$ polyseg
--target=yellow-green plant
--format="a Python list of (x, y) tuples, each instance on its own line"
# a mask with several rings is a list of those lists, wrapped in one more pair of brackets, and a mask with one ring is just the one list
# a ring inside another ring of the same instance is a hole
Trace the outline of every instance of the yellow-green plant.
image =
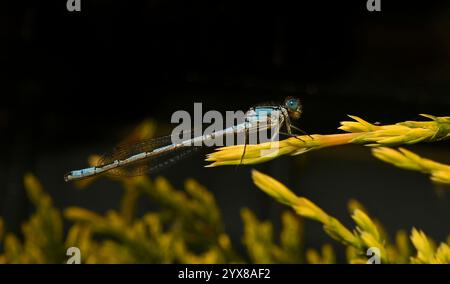
[[(8, 232), (3, 243), (4, 251), (0, 256), (0, 263), (63, 263), (67, 260), (66, 249), (72, 247), (80, 248), (82, 263), (237, 263), (247, 262), (246, 257), (239, 256), (234, 250), (229, 236), (225, 233), (218, 208), (212, 194), (191, 178), (185, 182), (185, 191), (175, 190), (166, 179), (160, 177), (153, 181), (146, 177), (115, 179), (124, 186), (124, 194), (118, 211), (110, 210), (103, 215), (84, 208), (72, 207), (64, 209), (64, 216), (73, 224), (69, 229), (67, 235), (63, 237), (61, 212), (52, 205), (51, 198), (43, 190), (41, 185), (33, 175), (26, 175), (25, 180), (25, 188), (37, 211), (22, 226), (24, 240)], [(259, 221), (249, 209), (243, 209), (242, 214), (244, 225), (244, 234), (243, 241), (248, 253), (248, 261), (255, 263), (300, 263), (304, 261), (302, 241), (302, 223), (298, 216), (288, 213), (282, 215), (282, 228), (279, 238), (279, 243), (273, 238), (272, 223)], [(149, 197), (160, 206), (160, 210), (147, 212), (142, 217), (135, 214), (138, 198), (144, 196)], [(3, 223), (0, 218), (0, 241), (3, 234)], [(267, 258), (262, 257), (266, 253)]]
[(244, 233), (243, 242), (246, 247), (251, 263), (262, 263), (266, 264), (273, 263), (304, 263), (303, 255), (304, 255), (302, 243), (302, 223), (298, 217), (288, 212), (283, 213), (282, 218), (282, 229), (280, 235), (280, 243), (276, 244), (274, 237), (273, 226), (271, 222), (266, 221), (262, 222), (257, 219), (253, 212), (246, 208), (241, 211), (241, 215), (244, 223)]
[[(50, 197), (44, 193), (40, 184), (34, 176), (28, 174), (25, 178), (25, 185), (30, 199), (36, 207), (36, 211), (22, 227), (23, 241), (18, 237), (7, 232), (3, 242), (4, 253), (0, 255), (0, 263), (64, 263), (66, 259), (65, 250), (70, 247), (78, 247), (81, 251), (81, 259), (83, 263), (234, 263), (245, 262), (246, 257), (241, 257), (236, 254), (230, 239), (223, 229), (219, 211), (211, 194), (199, 184), (192, 180), (186, 182), (185, 191), (176, 190), (163, 178), (158, 178), (154, 182), (144, 177), (122, 181), (125, 191), (119, 211), (111, 210), (102, 215), (83, 208), (71, 207), (66, 209), (64, 214), (73, 224), (64, 238), (62, 231), (62, 219), (58, 209), (54, 208)], [(412, 245), (416, 248), (417, 252), (414, 256), (406, 232), (399, 230), (392, 244), (378, 221), (369, 216), (363, 206), (354, 200), (350, 200), (348, 206), (356, 225), (353, 230), (349, 230), (338, 220), (304, 197), (298, 197), (282, 184), (274, 179), (261, 173), (254, 171), (253, 178), (257, 186), (280, 202), (292, 207), (300, 216), (321, 222), (326, 232), (334, 239), (347, 246), (347, 258), (349, 263), (367, 263), (366, 249), (370, 247), (380, 248), (382, 263), (450, 263), (450, 243), (437, 245), (421, 231), (413, 229), (411, 236)], [(247, 250), (248, 260), (252, 263), (335, 263), (336, 259), (333, 248), (328, 244), (324, 244), (319, 251), (311, 248), (304, 250), (302, 237), (303, 221), (288, 211), (282, 214), (282, 227), (279, 238), (275, 239), (272, 223), (265, 221), (259, 221), (249, 209), (242, 209), (242, 216), (244, 227), (243, 243)], [(160, 210), (146, 213), (138, 217), (134, 213), (138, 197), (142, 195), (149, 196), (161, 206)], [(3, 233), (4, 223), (0, 220), (0, 240)]]
[(321, 247), (321, 251), (319, 252), (316, 250), (311, 248), (307, 249), (306, 253), (306, 257), (307, 263), (312, 264), (332, 264), (336, 263), (336, 257), (333, 248), (330, 244), (325, 244)]
[(449, 245), (445, 243), (441, 243), (437, 249), (435, 243), (423, 232), (413, 228), (412, 232), (411, 239), (414, 245), (417, 250), (417, 255), (411, 258), (411, 263), (430, 264), (450, 264), (450, 249)]
[(53, 207), (51, 198), (43, 190), (42, 186), (36, 178), (32, 174), (27, 174), (24, 179), (24, 184), (29, 198), (35, 207), (36, 211), (29, 220), (22, 225), (23, 243), (16, 235), (9, 233), (6, 234), (4, 240), (4, 253), (0, 258), (0, 262), (5, 263), (62, 263), (65, 257), (65, 253), (63, 241), (63, 225), (60, 212)]
[[(173, 262), (188, 263), (196, 262), (219, 263), (225, 263), (239, 260), (232, 249), (228, 235), (224, 232), (219, 210), (212, 195), (202, 186), (192, 179), (185, 181), (185, 192), (174, 189), (166, 179), (160, 177), (153, 181), (146, 177), (139, 177), (128, 179), (119, 179), (125, 189), (125, 193), (121, 203), (121, 212), (110, 211), (104, 217), (82, 208), (71, 207), (65, 210), (66, 218), (78, 224), (82, 224), (89, 228), (90, 232), (108, 236), (120, 240), (119, 244), (130, 248), (127, 252), (127, 260), (131, 255), (133, 262), (160, 263), (169, 263)], [(139, 195), (146, 195), (161, 206), (161, 211), (157, 213), (149, 213), (140, 218), (134, 217), (134, 211)], [(170, 223), (170, 228), (166, 232), (162, 227)], [(190, 250), (199, 251), (201, 254), (193, 254)]]
[(437, 117), (429, 115), (421, 115), (431, 119), (431, 121), (410, 121), (402, 122), (391, 125), (384, 125), (382, 126), (369, 123), (359, 117), (349, 116), (356, 121), (343, 121), (339, 129), (350, 133), (335, 134), (331, 135), (316, 135), (295, 137), (279, 141), (246, 146), (244, 157), (244, 145), (238, 145), (219, 148), (217, 151), (208, 155), (206, 161), (212, 162), (207, 167), (243, 164), (254, 164), (263, 163), (284, 155), (297, 155), (310, 151), (328, 147), (346, 144), (361, 144), (371, 146), (387, 146), (408, 145), (423, 142), (432, 142), (450, 138), (450, 117)]
[(394, 165), (400, 168), (410, 170), (419, 171), (426, 174), (429, 174), (432, 181), (438, 183), (446, 184), (450, 184), (450, 166), (443, 164), (424, 158), (423, 158), (416, 154), (403, 148), (396, 150), (390, 148), (384, 147), (380, 147), (372, 150), (373, 155), (379, 159), (386, 162)]
[[(364, 263), (366, 261), (366, 253), (368, 248), (375, 248), (379, 249), (382, 263), (401, 263), (405, 258), (404, 254), (409, 251), (406, 247), (402, 234), (398, 235), (398, 241), (397, 245), (391, 244), (388, 239), (383, 236), (382, 231), (373, 219), (370, 218), (364, 211), (357, 208), (353, 211), (352, 218), (356, 224), (355, 229), (351, 231), (344, 226), (340, 221), (326, 213), (322, 209), (306, 198), (297, 196), (284, 185), (271, 177), (254, 170), (252, 174), (253, 179), (256, 186), (279, 202), (292, 207), (300, 216), (317, 221), (323, 224), (325, 232), (334, 239), (349, 247), (348, 254), (350, 263)], [(412, 242), (417, 251), (417, 256), (411, 258), (411, 263), (450, 263), (448, 257), (450, 253), (449, 245), (442, 243), (437, 250), (430, 240), (423, 234), (413, 229), (411, 237)], [(350, 205), (355, 207), (355, 204)]]

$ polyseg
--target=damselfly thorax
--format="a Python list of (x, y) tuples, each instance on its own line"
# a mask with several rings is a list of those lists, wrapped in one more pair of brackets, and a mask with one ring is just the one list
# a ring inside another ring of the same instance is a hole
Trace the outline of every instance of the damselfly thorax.
[(249, 142), (258, 142), (247, 139), (255, 133), (268, 130), (272, 133), (270, 137), (271, 140), (277, 139), (279, 134), (290, 136), (294, 136), (293, 129), (305, 134), (305, 132), (293, 125), (292, 122), (299, 119), (302, 113), (302, 107), (298, 98), (289, 97), (280, 105), (262, 105), (251, 108), (245, 113), (244, 121), (235, 125), (211, 133), (185, 139), (176, 143), (172, 142), (171, 136), (150, 139), (141, 141), (135, 144), (129, 145), (124, 145), (117, 147), (110, 153), (103, 155), (96, 166), (72, 171), (65, 175), (65, 180), (68, 181), (86, 178), (102, 174), (108, 174), (118, 176), (134, 176), (152, 173), (165, 167), (172, 165), (190, 153), (200, 148), (194, 145), (208, 145), (211, 140), (230, 135), (242, 135), (246, 138), (243, 142), (244, 146), (242, 157), (244, 157), (246, 146)]

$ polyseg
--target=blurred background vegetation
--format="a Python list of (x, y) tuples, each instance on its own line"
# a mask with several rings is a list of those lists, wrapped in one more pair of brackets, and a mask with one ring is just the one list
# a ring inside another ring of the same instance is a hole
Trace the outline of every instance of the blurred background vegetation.
[[(165, 135), (170, 131), (170, 115), (178, 109), (193, 111), (193, 102), (203, 102), (205, 110), (244, 110), (256, 103), (281, 100), (288, 95), (300, 96), (304, 105), (304, 114), (299, 125), (309, 133), (332, 134), (348, 114), (358, 115), (371, 122), (391, 123), (418, 119), (419, 112), (440, 116), (449, 115), (450, 97), (450, 6), (443, 1), (384, 1), (381, 13), (370, 13), (365, 10), (365, 1), (313, 1), (292, 3), (225, 1), (175, 1), (147, 0), (117, 3), (97, 0), (84, 1), (82, 13), (72, 15), (66, 11), (64, 1), (8, 1), (0, 3), (0, 136), (0, 214), (5, 234), (1, 248), (8, 262), (61, 261), (59, 251), (70, 242), (84, 242), (92, 254), (90, 262), (122, 261), (163, 262), (196, 260), (235, 261), (255, 261), (306, 262), (307, 249), (313, 249), (324, 259), (331, 260), (333, 255), (326, 243), (332, 243), (337, 261), (346, 262), (346, 249), (329, 240), (319, 224), (300, 221), (301, 239), (300, 253), (294, 256), (286, 253), (285, 247), (298, 241), (282, 241), (283, 225), (297, 218), (259, 191), (253, 190), (249, 167), (204, 169), (204, 155), (194, 156), (161, 173), (174, 188), (187, 190), (192, 178), (210, 190), (220, 210), (220, 221), (199, 218), (200, 227), (210, 227), (211, 238), (205, 244), (195, 231), (201, 228), (185, 228), (180, 213), (163, 207), (160, 199), (132, 197), (123, 181), (99, 179), (82, 190), (62, 180), (68, 170), (84, 167), (90, 154), (107, 152), (143, 120), (150, 118), (159, 123), (152, 136)], [(449, 232), (450, 199), (445, 190), (437, 189), (425, 175), (394, 168), (373, 158), (368, 149), (351, 145), (308, 153), (297, 158), (284, 157), (256, 168), (281, 180), (299, 195), (308, 197), (351, 229), (353, 223), (344, 205), (351, 199), (359, 200), (371, 214), (382, 221), (387, 234), (394, 237), (397, 231), (418, 227), (438, 242), (446, 239)], [(445, 164), (450, 164), (448, 142), (408, 146), (413, 152)], [(245, 245), (250, 235), (268, 237), (267, 233), (250, 232), (255, 219), (273, 224), (252, 227), (273, 232), (272, 251), (251, 250)], [(140, 238), (147, 240), (136, 251), (148, 251), (155, 247), (177, 243), (178, 251), (172, 250), (169, 255), (139, 256), (117, 244), (117, 240), (132, 248)], [(114, 222), (135, 227), (128, 236), (89, 227), (86, 215), (104, 225)], [(32, 172), (46, 189), (32, 193), (23, 185), (24, 174)], [(191, 214), (197, 214), (208, 202), (195, 201)], [(149, 188), (156, 188), (157, 177), (148, 177)], [(107, 259), (109, 249), (116, 251), (117, 259)], [(184, 260), (175, 254), (186, 251)], [(46, 245), (56, 252), (52, 257)], [(75, 207), (90, 211), (68, 210)]]

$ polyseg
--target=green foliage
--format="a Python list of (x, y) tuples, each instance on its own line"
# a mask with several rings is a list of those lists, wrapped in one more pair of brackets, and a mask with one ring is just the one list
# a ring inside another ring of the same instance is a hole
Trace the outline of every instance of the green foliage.
[[(62, 232), (63, 215), (52, 204), (51, 198), (43, 191), (42, 187), (34, 176), (28, 174), (25, 178), (25, 187), (36, 211), (22, 227), (23, 240), (13, 234), (6, 234), (3, 244), (4, 252), (0, 256), (0, 263), (63, 263), (67, 260), (66, 249), (70, 247), (78, 247), (81, 252), (81, 263), (241, 263), (245, 262), (272, 263), (297, 263), (302, 261), (301, 233), (302, 229), (301, 221), (291, 213), (283, 213), (282, 218), (283, 228), (277, 245), (271, 237), (267, 238), (259, 226), (260, 222), (249, 209), (243, 210), (243, 219), (245, 226), (244, 244), (248, 251), (248, 258), (240, 256), (236, 253), (229, 237), (225, 232), (220, 213), (213, 195), (201, 185), (192, 179), (186, 180), (184, 190), (176, 190), (164, 177), (158, 177), (153, 181), (146, 177), (114, 179), (123, 185), (124, 191), (119, 210), (110, 210), (103, 215), (78, 207), (65, 208), (63, 216), (72, 224), (65, 237)], [(159, 205), (159, 210), (146, 213), (142, 216), (135, 216), (137, 202), (141, 198), (149, 198)], [(270, 258), (258, 260), (254, 258), (255, 246), (261, 247), (270, 252)], [(0, 218), (0, 240), (3, 234), (3, 222)], [(268, 222), (264, 222), (266, 229), (273, 226)]]
[[(66, 218), (76, 224), (69, 234), (67, 246), (76, 246), (82, 240), (86, 263), (108, 263), (112, 262), (125, 263), (224, 263), (240, 261), (230, 244), (229, 237), (224, 231), (219, 210), (213, 196), (202, 186), (193, 180), (186, 181), (184, 191), (175, 190), (166, 179), (160, 177), (153, 181), (145, 177), (120, 180), (125, 189), (120, 212), (110, 211), (102, 216), (82, 208), (72, 207), (65, 210), (64, 214)], [(137, 200), (142, 196), (149, 197), (160, 205), (161, 209), (157, 212), (149, 212), (137, 219), (134, 214)], [(91, 235), (100, 235), (109, 241), (94, 241)], [(109, 255), (115, 255), (114, 259), (110, 260)], [(98, 254), (99, 248), (102, 253)]]
[(282, 227), (278, 245), (274, 240), (273, 224), (267, 221), (261, 222), (256, 217), (249, 209), (243, 209), (241, 213), (244, 224), (244, 233), (243, 242), (248, 252), (251, 263), (301, 263), (304, 261), (303, 257), (302, 234), (303, 227), (300, 219), (290, 212), (283, 213), (282, 218)]
[(244, 150), (244, 145), (237, 145), (218, 148), (217, 151), (208, 155), (206, 161), (212, 162), (206, 167), (212, 167), (228, 165), (251, 164), (255, 164), (264, 163), (274, 159), (285, 155), (289, 155), (293, 156), (305, 153), (309, 151), (348, 144), (356, 144), (365, 145), (373, 147), (390, 147), (402, 145), (409, 145), (424, 142), (432, 142), (450, 139), (450, 117), (438, 117), (421, 114), (432, 121), (407, 121), (389, 125), (378, 125), (372, 124), (356, 116), (349, 116), (355, 121), (343, 121), (338, 129), (348, 132), (329, 135), (321, 135), (317, 134), (292, 137), (284, 140), (250, 145), (246, 145)]
[[(325, 232), (331, 237), (347, 247), (347, 259), (349, 263), (366, 263), (368, 259), (367, 250), (370, 248), (377, 248), (380, 253), (381, 263), (407, 263), (450, 264), (450, 248), (448, 244), (442, 242), (437, 249), (433, 241), (422, 232), (413, 228), (410, 238), (413, 245), (417, 251), (416, 255), (411, 255), (410, 245), (403, 231), (398, 232), (396, 238), (396, 243), (391, 243), (387, 237), (381, 225), (367, 214), (360, 204), (352, 199), (349, 204), (349, 209), (353, 210), (352, 217), (357, 226), (351, 231), (344, 226), (340, 221), (329, 215), (314, 203), (303, 197), (298, 197), (284, 185), (271, 177), (253, 170), (252, 176), (255, 183), (260, 189), (278, 201), (293, 208), (302, 217), (322, 223)], [(313, 263), (321, 263), (321, 258), (318, 253), (313, 252), (308, 254), (308, 258), (314, 260)]]
[[(63, 241), (63, 228), (61, 215), (59, 211), (53, 207), (51, 198), (44, 192), (40, 183), (33, 175), (27, 174), (24, 179), (24, 184), (29, 198), (37, 210), (26, 223), (22, 224), (23, 241), (19, 240), (15, 235), (9, 233), (5, 235), (4, 242), (4, 253), (0, 258), (0, 263), (62, 263), (65, 258), (65, 253)], [(2, 231), (0, 227), (0, 236)]]
[[(448, 243), (442, 243), (438, 246), (420, 230), (412, 229), (410, 242), (405, 231), (398, 231), (392, 243), (378, 221), (370, 217), (361, 204), (351, 199), (348, 206), (356, 225), (353, 230), (349, 230), (338, 220), (328, 214), (308, 199), (296, 196), (284, 185), (270, 177), (255, 171), (252, 177), (258, 187), (281, 202), (292, 207), (297, 214), (291, 211), (284, 212), (281, 216), (281, 228), (279, 234), (275, 234), (273, 224), (267, 221), (260, 221), (251, 210), (244, 208), (241, 213), (244, 227), (242, 241), (246, 250), (245, 256), (239, 256), (224, 229), (219, 210), (212, 194), (194, 180), (186, 181), (184, 190), (177, 190), (165, 179), (160, 177), (153, 181), (145, 177), (116, 180), (124, 186), (124, 193), (119, 210), (110, 210), (104, 216), (80, 207), (69, 207), (64, 210), (64, 217), (72, 224), (66, 236), (63, 236), (62, 223), (62, 213), (52, 205), (51, 198), (44, 192), (41, 185), (33, 175), (26, 175), (24, 179), (28, 196), (36, 208), (35, 212), (22, 227), (22, 239), (10, 233), (4, 233), (4, 223), (0, 218), (0, 238), (3, 242), (4, 251), (0, 256), (0, 263), (63, 263), (67, 260), (66, 249), (70, 247), (80, 247), (82, 263), (288, 263), (310, 263), (314, 264), (335, 263), (337, 258), (331, 245), (326, 243), (318, 250), (310, 248), (305, 249), (303, 245), (304, 218), (314, 220), (322, 223), (327, 234), (347, 247), (347, 263), (366, 263), (368, 258), (366, 254), (367, 248), (376, 247), (380, 249), (382, 263), (450, 263), (450, 249)], [(138, 199), (148, 197), (160, 205), (159, 210), (146, 213), (142, 216), (134, 216)]]
[(373, 149), (372, 152), (375, 157), (383, 161), (394, 165), (401, 168), (408, 170), (419, 171), (426, 174), (430, 174), (430, 178), (433, 182), (445, 185), (450, 185), (450, 166), (433, 161), (422, 157), (412, 152), (402, 148), (395, 150), (390, 148), (380, 147), (379, 148)]

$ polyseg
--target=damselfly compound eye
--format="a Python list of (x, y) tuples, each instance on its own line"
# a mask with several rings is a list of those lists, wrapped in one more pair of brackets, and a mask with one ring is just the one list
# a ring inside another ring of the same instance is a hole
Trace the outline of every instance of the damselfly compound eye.
[(299, 99), (293, 98), (288, 98), (285, 103), (287, 108), (291, 111), (296, 111), (298, 110), (300, 106), (300, 102)]
[(296, 119), (300, 118), (302, 110), (302, 107), (299, 99), (298, 98), (288, 97), (285, 101), (285, 107), (289, 113), (289, 115), (292, 119)]

